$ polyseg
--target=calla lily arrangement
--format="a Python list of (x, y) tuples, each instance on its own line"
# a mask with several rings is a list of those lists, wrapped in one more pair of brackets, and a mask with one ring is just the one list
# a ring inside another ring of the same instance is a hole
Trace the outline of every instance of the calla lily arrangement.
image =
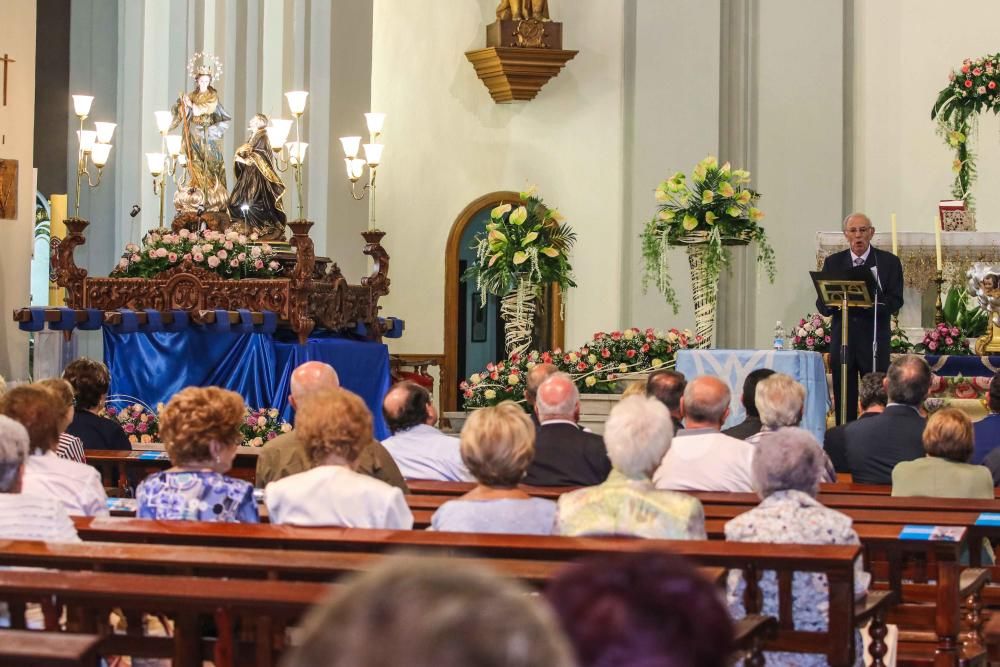
[(658, 186), (655, 195), (659, 210), (656, 216), (648, 222), (642, 235), (643, 252), (646, 268), (644, 288), (651, 280), (663, 294), (676, 313), (678, 309), (676, 294), (672, 286), (667, 261), (669, 246), (707, 244), (708, 252), (704, 253), (705, 269), (709, 282), (717, 281), (722, 267), (729, 262), (729, 253), (725, 246), (756, 241), (759, 248), (758, 263), (765, 268), (772, 283), (775, 277), (775, 256), (759, 223), (765, 214), (755, 206), (760, 194), (749, 187), (750, 172), (740, 169), (733, 169), (728, 161), (720, 166), (715, 156), (708, 156), (694, 167), (690, 179), (682, 172), (677, 172)]
[(477, 234), (474, 240), (477, 260), (464, 274), (463, 280), (475, 281), (485, 306), (487, 293), (504, 296), (517, 289), (520, 284), (529, 283), (537, 294), (546, 283), (557, 283), (563, 291), (575, 286), (568, 256), (576, 240), (575, 233), (556, 209), (548, 209), (536, 194), (537, 189), (533, 186), (521, 194), (518, 204), (504, 203), (492, 209), (485, 233)]

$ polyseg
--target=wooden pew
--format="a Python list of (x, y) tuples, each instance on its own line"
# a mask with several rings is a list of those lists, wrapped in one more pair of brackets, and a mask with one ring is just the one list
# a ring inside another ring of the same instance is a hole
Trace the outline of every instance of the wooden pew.
[[(309, 582), (259, 581), (248, 587), (245, 581), (157, 575), (87, 572), (4, 570), (0, 572), (0, 599), (19, 602), (39, 602), (45, 612), (46, 631), (58, 631), (59, 608), (66, 605), (69, 629), (101, 635), (99, 653), (154, 657), (173, 657), (175, 665), (200, 665), (203, 659), (211, 659), (215, 648), (217, 656), (234, 655), (235, 664), (248, 664), (249, 648), (254, 656), (252, 663), (264, 667), (273, 664), (281, 647), (274, 639), (282, 635), (286, 626), (297, 622), (306, 611), (330, 592), (330, 585)], [(171, 616), (175, 621), (174, 638), (160, 638), (113, 634), (106, 621), (113, 608)], [(205, 614), (214, 615), (218, 633), (217, 641), (207, 641), (199, 630), (198, 617)], [(233, 639), (233, 621), (241, 619), (244, 632), (253, 632), (253, 647)], [(18, 620), (12, 613), (12, 623)]]
[[(104, 487), (114, 487), (115, 470), (124, 470), (124, 478), (141, 480), (147, 475), (172, 467), (165, 455), (159, 458), (140, 458), (145, 454), (152, 453), (144, 450), (87, 450), (87, 464), (94, 466), (101, 474)], [(258, 455), (257, 448), (244, 447), (240, 449), (253, 451), (238, 451), (228, 475), (254, 483), (256, 467)]]
[(65, 633), (41, 633), (36, 631), (14, 630), (0, 630), (0, 664), (11, 667), (96, 667), (99, 663), (97, 647), (102, 638), (96, 635)]
[[(765, 648), (772, 650), (803, 650), (803, 640), (827, 653), (834, 665), (850, 664), (853, 627), (869, 619), (876, 619), (876, 627), (887, 612), (893, 598), (892, 591), (875, 591), (864, 601), (855, 605), (853, 601), (853, 562), (860, 550), (856, 546), (803, 546), (789, 545), (778, 552), (769, 545), (695, 541), (687, 542), (617, 538), (573, 538), (328, 528), (303, 528), (287, 526), (219, 524), (111, 519), (75, 518), (78, 531), (85, 540), (252, 547), (269, 546), (273, 548), (331, 551), (380, 552), (402, 548), (456, 554), (473, 554), (477, 556), (540, 560), (569, 560), (593, 554), (650, 549), (665, 549), (691, 558), (700, 565), (745, 570), (750, 578), (764, 570), (825, 572), (831, 583), (831, 602), (834, 618), (827, 633), (810, 634), (807, 639), (791, 630), (791, 618), (780, 619), (776, 639), (764, 642)], [(754, 599), (747, 609), (753, 614), (760, 610)]]

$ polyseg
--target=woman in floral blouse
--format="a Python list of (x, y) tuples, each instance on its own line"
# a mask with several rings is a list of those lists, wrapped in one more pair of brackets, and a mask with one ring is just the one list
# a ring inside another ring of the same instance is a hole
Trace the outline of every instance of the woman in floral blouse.
[(251, 483), (224, 475), (231, 467), (241, 440), (240, 429), (245, 410), (243, 399), (234, 392), (214, 387), (189, 387), (176, 394), (163, 409), (160, 418), (160, 433), (173, 466), (168, 470), (152, 474), (139, 484), (136, 494), (139, 518), (258, 523), (259, 517)]
[[(781, 428), (758, 443), (752, 469), (755, 487), (762, 500), (757, 507), (729, 521), (724, 528), (727, 541), (765, 543), (852, 545), (860, 544), (850, 518), (824, 506), (815, 499), (824, 470), (823, 449), (808, 431), (798, 428)], [(794, 575), (792, 590), (794, 627), (801, 631), (826, 631), (828, 623), (828, 583), (825, 574), (798, 572)], [(785, 667), (806, 667), (827, 665), (825, 654), (767, 653), (767, 664)], [(747, 615), (742, 602), (746, 584), (739, 569), (729, 573), (727, 596), (731, 614), (737, 619)], [(765, 571), (759, 581), (764, 603), (761, 614), (778, 616), (778, 591), (775, 571)], [(855, 565), (855, 596), (862, 599), (867, 592), (871, 576), (863, 571), (860, 556)], [(856, 634), (857, 664), (861, 665), (862, 645), (860, 636)]]

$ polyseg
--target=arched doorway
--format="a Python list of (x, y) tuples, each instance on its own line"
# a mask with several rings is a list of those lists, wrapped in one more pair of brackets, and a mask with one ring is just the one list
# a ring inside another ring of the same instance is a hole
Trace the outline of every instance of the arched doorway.
[[(458, 385), (465, 376), (482, 369), (486, 362), (503, 358), (503, 331), (498, 318), (495, 298), (489, 298), (486, 309), (480, 309), (480, 297), (475, 292), (475, 286), (461, 282), (463, 263), (471, 258), (469, 247), (476, 233), (484, 229), (491, 209), (505, 202), (512, 203), (519, 201), (519, 193), (512, 191), (497, 191), (482, 196), (469, 203), (457, 217), (451, 229), (447, 243), (445, 260), (444, 359), (440, 370), (441, 406), (443, 410), (459, 410)], [(561, 296), (557, 286), (551, 286), (544, 291), (542, 317), (536, 328), (536, 348), (547, 349), (563, 346), (564, 323), (561, 317)], [(476, 366), (480, 359), (485, 359), (482, 365)]]

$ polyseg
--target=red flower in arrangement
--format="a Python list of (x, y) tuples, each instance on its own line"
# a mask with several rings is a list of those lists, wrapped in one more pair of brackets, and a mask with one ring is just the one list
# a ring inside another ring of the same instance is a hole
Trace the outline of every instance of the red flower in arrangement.
[(982, 73), (982, 69), (978, 68), (973, 69), (972, 72), (974, 76), (980, 76)]
[(543, 352), (541, 356), (541, 359), (543, 363), (552, 363), (553, 358), (549, 352)]
[(650, 345), (647, 343), (642, 346), (641, 351), (644, 353), (648, 353), (650, 349)]
[(621, 339), (623, 335), (620, 331), (616, 331), (611, 333), (611, 339), (615, 341), (621, 340)]
[(584, 371), (588, 368), (586, 363), (582, 361), (578, 363), (576, 367), (578, 371)]
[(597, 362), (595, 365), (595, 370), (597, 370), (599, 371), (603, 369), (603, 365), (601, 362)]
[(990, 81), (987, 86), (990, 90), (992, 90), (996, 89), (997, 85), (996, 81)]
[(973, 83), (971, 79), (966, 79), (964, 83), (965, 87), (967, 88), (971, 88), (973, 85)]
[(495, 370), (494, 372), (490, 373), (490, 378), (493, 380), (497, 380), (499, 377), (499, 372), (498, 374)]
[(962, 73), (968, 74), (967, 73), (969, 72), (970, 68), (969, 64), (966, 62), (961, 68)]
[(605, 349), (601, 351), (601, 356), (606, 359), (611, 357), (611, 353), (609, 349)]
[(628, 349), (626, 352), (626, 357), (630, 359), (635, 357), (636, 353), (637, 352), (633, 349)]
[(598, 341), (603, 339), (604, 338), (604, 334), (600, 332), (598, 332), (593, 335), (593, 340)]

